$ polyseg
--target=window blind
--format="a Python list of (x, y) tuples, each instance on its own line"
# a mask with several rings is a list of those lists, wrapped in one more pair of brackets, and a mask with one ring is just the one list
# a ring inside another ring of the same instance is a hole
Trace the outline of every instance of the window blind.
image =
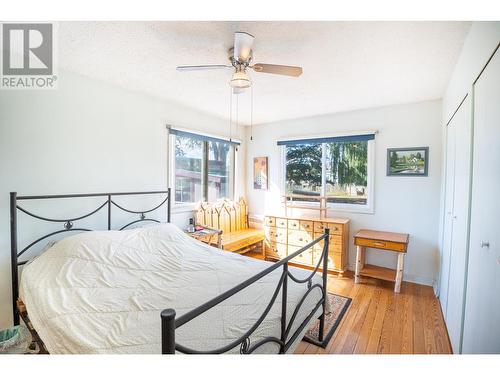
[(202, 141), (206, 141), (219, 142), (229, 144), (235, 146), (239, 146), (240, 142), (235, 140), (231, 140), (214, 137), (195, 133), (188, 132), (186, 131), (173, 128), (169, 128), (169, 133), (175, 135), (187, 137), (198, 140)]
[(309, 138), (289, 140), (281, 140), (277, 141), (277, 145), (281, 146), (284, 145), (291, 145), (314, 144), (326, 143), (341, 142), (354, 142), (367, 141), (375, 139), (375, 133), (369, 134), (352, 135), (342, 136), (325, 137), (313, 138)]

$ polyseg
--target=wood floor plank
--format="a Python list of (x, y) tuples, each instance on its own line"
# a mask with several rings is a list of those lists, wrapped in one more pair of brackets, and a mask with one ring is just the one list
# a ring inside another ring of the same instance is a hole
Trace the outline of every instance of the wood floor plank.
[(342, 322), (342, 326), (338, 333), (333, 339), (332, 347), (329, 352), (338, 354), (342, 352), (343, 346), (352, 327), (354, 323), (357, 312), (362, 301), (364, 296), (365, 290), (361, 284), (355, 284), (352, 289), (349, 295), (353, 300), (352, 300), (349, 312), (344, 318)]
[(379, 302), (377, 306), (377, 309), (373, 323), (365, 352), (365, 353), (370, 354), (374, 354), (378, 353), (378, 348), (382, 332), (383, 324), (385, 316), (387, 310), (388, 302), (390, 294), (387, 290), (380, 288), (380, 293)]
[(401, 340), (401, 354), (409, 354), (413, 353), (413, 315), (412, 317), (413, 309), (414, 296), (415, 288), (415, 284), (407, 283), (403, 285), (405, 289), (402, 294), (406, 296), (403, 310), (402, 317), (403, 326)]
[(393, 328), (391, 333), (391, 337), (390, 346), (389, 352), (396, 354), (401, 353), (402, 347), (402, 343), (404, 327), (405, 313), (405, 308), (411, 296), (408, 293), (408, 284), (406, 283), (401, 286), (401, 294), (395, 294), (396, 307), (394, 313), (393, 324)]
[(367, 314), (369, 307), (372, 301), (373, 295), (373, 287), (367, 286), (364, 290), (364, 294), (363, 299), (360, 304), (358, 310), (354, 319), (353, 324), (347, 336), (341, 351), (344, 354), (350, 354), (354, 353), (354, 350)]
[(307, 342), (303, 341), (301, 341), (297, 347), (294, 353), (295, 354), (302, 354), (304, 353), (306, 349), (309, 344)]
[(422, 286), (414, 284), (414, 290), (413, 299), (414, 297), (413, 308), (413, 353), (418, 354), (425, 354), (426, 352), (425, 342), (424, 321), (424, 317), (423, 306), (424, 300), (422, 294)]
[(303, 354), (317, 354), (319, 349), (319, 347), (315, 345), (309, 343), (305, 350)]
[(441, 309), (439, 302), (436, 298), (431, 298), (432, 308), (434, 320), (434, 335), (436, 347), (436, 352), (438, 353), (451, 354), (451, 346), (447, 332), (445, 328), (445, 325)]
[(378, 309), (380, 298), (382, 292), (380, 288), (374, 288), (371, 299), (367, 313), (360, 331), (358, 339), (355, 347), (353, 352), (357, 354), (366, 352), (367, 348), (376, 316)]
[(390, 353), (390, 344), (394, 322), (394, 316), (396, 308), (397, 300), (397, 296), (396, 294), (389, 295), (387, 308), (384, 320), (377, 353), (388, 354)]
[(424, 337), (426, 352), (428, 354), (432, 354), (437, 353), (434, 325), (435, 323), (434, 310), (432, 305), (433, 299), (437, 298), (433, 294), (432, 288), (423, 288), (422, 291), (422, 295), (424, 307)]

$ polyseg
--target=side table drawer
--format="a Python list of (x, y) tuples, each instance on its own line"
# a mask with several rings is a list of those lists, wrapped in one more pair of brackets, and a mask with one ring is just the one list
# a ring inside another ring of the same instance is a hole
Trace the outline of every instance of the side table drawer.
[(402, 252), (406, 252), (406, 244), (388, 241), (370, 239), (355, 237), (355, 245), (373, 248), (389, 250)]

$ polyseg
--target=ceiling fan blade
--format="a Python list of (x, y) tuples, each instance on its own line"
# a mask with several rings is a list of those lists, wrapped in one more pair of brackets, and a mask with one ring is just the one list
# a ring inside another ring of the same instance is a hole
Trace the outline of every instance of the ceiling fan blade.
[(232, 66), (228, 65), (185, 65), (183, 66), (177, 66), (176, 70), (179, 71), (188, 71), (207, 70), (214, 70), (219, 69), (232, 68)]
[(297, 77), (301, 75), (303, 71), (301, 67), (281, 65), (269, 64), (256, 64), (250, 67), (257, 72), (283, 75)]
[(252, 45), (255, 37), (250, 34), (245, 32), (235, 32), (234, 41), (234, 59), (241, 62), (246, 62), (250, 58)]

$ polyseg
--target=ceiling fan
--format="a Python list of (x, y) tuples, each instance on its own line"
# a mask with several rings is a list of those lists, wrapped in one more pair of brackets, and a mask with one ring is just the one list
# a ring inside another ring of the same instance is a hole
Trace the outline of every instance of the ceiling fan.
[(251, 86), (251, 81), (246, 70), (250, 68), (259, 73), (275, 74), (296, 77), (302, 75), (302, 68), (294, 66), (256, 63), (252, 65), (252, 60), (253, 54), (252, 47), (254, 40), (254, 36), (245, 32), (235, 32), (234, 41), (234, 46), (228, 52), (231, 65), (185, 65), (176, 67), (178, 71), (190, 71), (203, 70), (226, 69), (230, 68), (235, 70), (230, 81), (230, 85), (233, 89), (234, 93), (240, 93)]

